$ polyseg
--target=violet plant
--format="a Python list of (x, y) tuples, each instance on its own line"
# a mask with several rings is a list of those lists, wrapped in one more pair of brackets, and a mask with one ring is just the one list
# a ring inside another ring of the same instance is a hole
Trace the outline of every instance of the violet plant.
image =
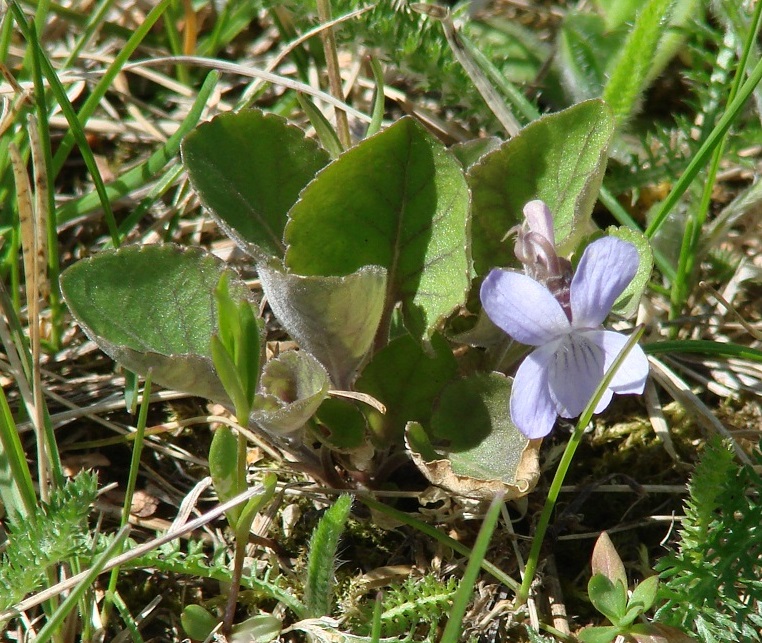
[[(412, 461), (425, 478), (454, 494), (484, 499), (521, 497), (533, 489), (539, 477), (539, 439), (551, 430), (557, 415), (574, 418), (596, 394), (595, 411), (603, 411), (614, 393), (642, 392), (648, 366), (641, 348), (634, 347), (610, 381), (617, 355), (637, 340), (600, 328), (609, 311), (631, 315), (647, 282), (652, 263), (648, 241), (638, 232), (611, 227), (606, 237), (593, 240), (592, 210), (603, 175), (614, 123), (606, 104), (596, 99), (538, 119), (507, 142), (446, 147), (408, 117), (359, 142), (333, 160), (319, 145), (281, 118), (254, 110), (219, 115), (190, 134), (183, 143), (183, 158), (190, 180), (210, 214), (251, 259), (269, 307), (300, 350), (284, 352), (259, 365), (262, 342), (252, 313), (263, 306), (230, 266), (202, 251), (168, 245), (111, 249), (70, 267), (61, 278), (62, 292), (79, 323), (107, 354), (139, 374), (151, 370), (155, 382), (221, 402), (245, 425), (290, 454), (302, 470), (337, 487), (377, 487), (397, 481), (397, 472)], [(240, 441), (227, 434), (231, 455), (213, 477), (222, 498), (244, 485)], [(510, 339), (468, 309), (480, 287), (485, 312), (514, 339), (536, 348), (518, 367), (503, 358)], [(519, 225), (516, 253), (502, 238)], [(564, 256), (582, 254), (575, 272)], [(525, 582), (537, 560), (539, 550), (530, 556)], [(525, 274), (501, 268), (524, 264)], [(471, 359), (459, 363), (454, 348)], [(547, 156), (537, 163), (540, 147)]]

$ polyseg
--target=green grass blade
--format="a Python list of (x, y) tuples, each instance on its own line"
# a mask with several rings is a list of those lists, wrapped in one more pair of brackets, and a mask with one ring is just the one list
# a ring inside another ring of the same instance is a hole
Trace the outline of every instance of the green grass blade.
[[(115, 220), (101, 175), (83, 129), (83, 124), (79, 119), (54, 68), (41, 48), (34, 28), (27, 23), (17, 3), (13, 2), (10, 7), (14, 13), (16, 21), (40, 66), (42, 72), (47, 79), (54, 95), (66, 118), (70, 129), (66, 136), (71, 136), (72, 140), (77, 142), (88, 170), (92, 178), (102, 206), (107, 224), (113, 241), (118, 246), (118, 234)], [(58, 173), (55, 168), (50, 177)]]
[(720, 143), (735, 119), (739, 114), (756, 87), (762, 79), (762, 58), (755, 66), (748, 79), (742, 86), (738, 94), (728, 107), (724, 114), (697, 152), (681, 177), (674, 185), (668, 196), (663, 202), (659, 210), (645, 231), (645, 236), (652, 237), (660, 229), (669, 214), (709, 159), (713, 151)]
[(449, 614), (449, 618), (443, 634), (440, 643), (457, 643), (462, 629), (462, 622), (465, 614), (481, 567), (486, 555), (492, 535), (496, 527), (503, 501), (502, 496), (497, 496), (492, 502), (485, 517), (470, 556), (464, 573), (461, 579)]
[[(144, 444), (145, 429), (147, 424), (147, 417), (150, 404), (151, 380), (150, 370), (145, 380), (132, 452), (129, 473), (123, 503), (120, 527), (123, 528), (129, 525), (129, 518), (140, 466), (140, 461)], [(116, 589), (120, 568), (116, 566), (111, 572), (106, 596), (101, 614), (101, 618), (104, 623), (108, 622), (108, 616), (116, 594)], [(121, 549), (115, 553), (121, 553)]]
[[(670, 319), (676, 318), (685, 304), (690, 293), (690, 283), (699, 251), (699, 247), (712, 200), (716, 180), (724, 150), (727, 133), (714, 150), (710, 164), (707, 178), (704, 184), (701, 201), (686, 231), (678, 262), (677, 278), (673, 281), (670, 299)], [(745, 75), (748, 61), (754, 47), (762, 16), (762, 3), (757, 3), (752, 21), (728, 96), (728, 102), (732, 102), (738, 92), (741, 83)], [(679, 327), (673, 326), (675, 334)]]
[(762, 363), (762, 350), (757, 349), (733, 343), (719, 342), (708, 340), (675, 340), (654, 342), (643, 345), (643, 349), (647, 354), (654, 355), (669, 353), (696, 353), (721, 357), (733, 357), (755, 362)]
[[(175, 133), (155, 152), (143, 163), (122, 174), (118, 180), (106, 186), (106, 191), (109, 199), (115, 200), (140, 187), (153, 178), (172, 158), (176, 157), (183, 139), (197, 124), (209, 99), (219, 79), (219, 72), (209, 72), (190, 110)], [(62, 224), (98, 208), (99, 196), (90, 194), (63, 205), (58, 212), (58, 223)], [(120, 229), (121, 234), (125, 234), (130, 228), (125, 220)], [(134, 212), (130, 219), (133, 226), (138, 221)], [(150, 203), (145, 206), (146, 211)]]
[(32, 514), (36, 505), (36, 497), (33, 480), (27, 462), (25, 453), (11, 412), (4, 391), (0, 388), (0, 496), (7, 511), (13, 511), (22, 516), (27, 516)]
[[(129, 58), (167, 8), (172, 0), (160, 0), (156, 6), (147, 14), (144, 20), (121, 49), (99, 82), (94, 87), (77, 115), (79, 123), (83, 126), (94, 112), (99, 103)], [(58, 175), (75, 142), (75, 131), (69, 131), (63, 138), (55, 155), (53, 163), (53, 171), (54, 177)]]
[(100, 4), (93, 9), (88, 11), (88, 17), (81, 34), (64, 61), (62, 67), (67, 68), (77, 59), (80, 53), (89, 42), (95, 33), (104, 21), (105, 17), (115, 0), (101, 0)]

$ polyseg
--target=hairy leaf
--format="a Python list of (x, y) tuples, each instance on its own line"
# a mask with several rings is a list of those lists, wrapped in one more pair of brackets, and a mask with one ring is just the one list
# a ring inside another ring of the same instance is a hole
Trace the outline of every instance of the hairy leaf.
[(273, 256), (282, 257), (284, 249), (283, 234), (288, 211), (296, 201), (301, 190), (329, 160), (328, 154), (298, 128), (291, 126), (281, 117), (256, 110), (223, 114), (200, 126), (185, 138), (182, 147), (183, 160), (192, 184), (203, 202), (226, 232), (242, 248), (259, 261)]
[[(216, 329), (215, 289), (222, 274), (228, 270), (220, 260), (202, 249), (167, 245), (131, 246), (101, 253), (71, 266), (61, 275), (61, 288), (70, 310), (87, 335), (93, 339), (105, 353), (131, 370), (145, 375), (152, 368), (154, 381), (164, 386), (222, 402), (228, 402), (229, 398), (213, 367), (211, 356), (211, 338)], [(230, 293), (237, 301), (249, 300), (249, 290), (231, 271)]]
[(590, 100), (558, 113), (545, 116), (526, 127), (517, 136), (503, 144), (499, 149), (485, 156), (468, 171), (468, 178), (472, 193), (472, 248), (476, 273), (482, 275), (495, 266), (505, 266), (515, 263), (512, 243), (503, 239), (510, 229), (523, 221), (523, 206), (530, 201), (538, 198), (546, 203), (553, 215), (556, 240), (560, 254), (570, 251), (584, 234), (592, 229), (591, 213), (596, 200), (606, 166), (608, 145), (613, 133), (613, 120), (607, 107), (599, 100)]
[(388, 274), (385, 316), (388, 320), (395, 305), (400, 301), (406, 326), (416, 338), (427, 339), (441, 320), (464, 301), (469, 282), (469, 264), (467, 236), (468, 218), (468, 191), (460, 165), (448, 151), (412, 119), (404, 118), (382, 132), (363, 141), (325, 168), (305, 190), (290, 213), (285, 236), (287, 242), (286, 263), (290, 270), (303, 275), (338, 276), (348, 275), (365, 266), (384, 266)]
[(309, 352), (325, 366), (337, 387), (348, 388), (358, 367), (371, 347), (383, 311), (386, 286), (386, 270), (378, 266), (366, 266), (349, 275), (341, 277), (307, 277), (286, 272), (275, 266), (261, 264), (258, 269), (264, 292), (275, 315), (301, 348)]
[(373, 409), (368, 411), (370, 428), (381, 443), (401, 441), (406, 422), (414, 420), (428, 423), (434, 401), (446, 383), (455, 376), (457, 365), (447, 342), (439, 335), (432, 336), (433, 355), (428, 354), (409, 334), (396, 339), (376, 354), (364, 370), (356, 385), (357, 390), (371, 395), (387, 407), (387, 412), (382, 414)]
[[(489, 498), (503, 492), (506, 499), (521, 497), (533, 489), (539, 477), (538, 449), (539, 441), (529, 441), (511, 422), (508, 403), (511, 384), (509, 379), (497, 373), (475, 375), (452, 382), (443, 390), (431, 420), (430, 436), (413, 423), (408, 425), (406, 439), (416, 464), (430, 481), (460, 495), (484, 498)], [(443, 446), (432, 445), (432, 439), (438, 440)]]

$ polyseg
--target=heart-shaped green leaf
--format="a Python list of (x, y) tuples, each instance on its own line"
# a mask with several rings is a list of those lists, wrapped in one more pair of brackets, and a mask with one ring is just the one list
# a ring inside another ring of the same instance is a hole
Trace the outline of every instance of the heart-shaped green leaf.
[(412, 119), (404, 118), (382, 132), (363, 141), (325, 168), (303, 192), (299, 201), (290, 212), (285, 237), (288, 244), (286, 263), (290, 270), (303, 275), (349, 275), (364, 266), (377, 265), (388, 269), (385, 320), (389, 318), (396, 303), (401, 301), (405, 325), (416, 338), (429, 338), (438, 323), (456, 307), (463, 303), (469, 283), (469, 264), (467, 236), (469, 197), (462, 169), (451, 153)]
[(431, 482), (460, 495), (490, 499), (500, 491), (507, 499), (521, 497), (533, 489), (539, 477), (538, 447), (540, 441), (531, 441), (521, 434), (511, 421), (508, 401), (510, 397), (511, 381), (500, 373), (474, 375), (450, 383), (443, 390), (431, 421), (431, 435), (445, 446), (435, 447), (426, 433), (412, 423), (407, 426), (407, 443), (416, 464)]
[(513, 243), (504, 240), (507, 231), (523, 221), (522, 211), (525, 204), (534, 199), (544, 200), (553, 215), (556, 240), (560, 255), (571, 251), (582, 236), (593, 229), (591, 214), (601, 184), (607, 161), (607, 149), (613, 133), (613, 119), (609, 110), (601, 100), (591, 100), (557, 113), (545, 116), (524, 128), (517, 136), (503, 144), (499, 149), (485, 156), (468, 171), (468, 179), (472, 192), (472, 248), (476, 273), (482, 275), (493, 267), (515, 264)]
[(455, 376), (457, 363), (447, 342), (440, 335), (433, 335), (431, 342), (432, 354), (427, 353), (410, 335), (404, 335), (391, 342), (376, 354), (363, 371), (356, 384), (356, 389), (370, 395), (385, 405), (387, 410), (384, 415), (372, 408), (367, 411), (370, 427), (379, 442), (385, 444), (401, 441), (406, 423), (412, 420), (428, 423), (434, 402), (445, 384)]
[(258, 271), (264, 292), (275, 315), (299, 346), (313, 355), (325, 366), (337, 388), (348, 389), (358, 367), (371, 347), (383, 311), (386, 288), (386, 270), (378, 266), (365, 266), (350, 275), (339, 277), (302, 276), (285, 272), (277, 266), (260, 264)]
[[(214, 369), (211, 358), (211, 338), (216, 329), (216, 311), (214, 291), (222, 274), (228, 270), (219, 259), (201, 249), (167, 245), (131, 246), (101, 253), (71, 266), (61, 275), (61, 288), (70, 310), (87, 335), (108, 355), (131, 370), (144, 375), (152, 368), (154, 381), (164, 386), (226, 403), (229, 399)], [(249, 300), (249, 290), (231, 271), (230, 293), (236, 300)]]
[(281, 117), (256, 110), (223, 114), (200, 126), (185, 138), (182, 147), (182, 157), (192, 184), (203, 202), (226, 232), (239, 246), (259, 261), (273, 256), (282, 257), (284, 252), (283, 233), (289, 210), (297, 200), (300, 191), (329, 160), (328, 154), (298, 128), (291, 126)]
[(367, 420), (355, 402), (344, 399), (329, 397), (323, 401), (315, 416), (319, 427), (326, 433), (321, 437), (333, 447), (341, 451), (357, 449), (363, 446), (366, 441)]
[(327, 395), (330, 385), (328, 374), (316, 359), (304, 351), (289, 351), (267, 362), (260, 377), (260, 393), (256, 396), (251, 417), (262, 429), (277, 434), (289, 434), (301, 429), (317, 410)]

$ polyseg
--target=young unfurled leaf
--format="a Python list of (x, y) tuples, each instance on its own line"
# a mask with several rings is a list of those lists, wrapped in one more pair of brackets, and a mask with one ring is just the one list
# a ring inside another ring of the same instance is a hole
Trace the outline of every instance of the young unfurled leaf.
[(229, 275), (223, 274), (215, 290), (215, 300), (217, 308), (218, 333), (212, 337), (211, 350), (213, 362), (220, 378), (234, 404), (237, 418), (240, 423), (246, 424), (254, 400), (259, 374), (260, 348), (260, 329), (249, 301), (237, 301), (230, 295)]
[(211, 338), (218, 328), (214, 292), (222, 273), (231, 272), (230, 293), (236, 301), (248, 301), (250, 295), (247, 287), (214, 256), (200, 249), (167, 245), (131, 246), (101, 253), (71, 266), (61, 275), (61, 289), (72, 313), (87, 335), (93, 339), (105, 353), (129, 369), (144, 375), (152, 368), (154, 381), (164, 386), (225, 403), (230, 399), (212, 365)]
[(285, 235), (287, 243), (286, 266), (300, 275), (337, 276), (348, 275), (365, 266), (383, 266), (388, 273), (385, 319), (389, 319), (396, 304), (401, 301), (404, 322), (417, 339), (428, 339), (439, 322), (464, 301), (469, 283), (469, 264), (467, 235), (469, 206), (468, 191), (461, 167), (449, 152), (412, 119), (404, 118), (380, 133), (363, 141), (325, 168), (305, 189), (290, 213)]
[(226, 232), (239, 246), (258, 260), (284, 256), (283, 234), (288, 211), (296, 201), (301, 190), (329, 160), (328, 154), (298, 128), (291, 126), (281, 117), (256, 110), (223, 114), (200, 126), (185, 138), (182, 147), (183, 160), (192, 184), (203, 202)]
[(264, 430), (278, 434), (288, 434), (299, 430), (316, 411), (327, 395), (330, 385), (328, 374), (318, 361), (307, 353), (302, 351), (290, 351), (268, 361), (263, 370), (260, 381), (260, 393), (256, 396), (251, 418)]
[(523, 221), (522, 210), (528, 202), (538, 199), (545, 202), (553, 214), (556, 240), (560, 256), (572, 250), (581, 237), (592, 230), (591, 214), (601, 184), (607, 161), (606, 153), (613, 133), (613, 120), (610, 111), (601, 100), (591, 100), (557, 113), (545, 116), (527, 126), (516, 136), (485, 156), (468, 171), (468, 179), (472, 192), (472, 249), (476, 273), (482, 275), (495, 266), (515, 265), (513, 243), (503, 240), (508, 230)]
[(345, 389), (349, 387), (356, 371), (370, 349), (383, 312), (386, 287), (386, 270), (378, 266), (365, 266), (353, 273), (342, 277), (309, 277), (288, 273), (273, 265), (260, 264), (259, 271), (262, 286), (270, 306), (278, 319), (301, 348), (309, 352), (325, 366), (336, 386)]

